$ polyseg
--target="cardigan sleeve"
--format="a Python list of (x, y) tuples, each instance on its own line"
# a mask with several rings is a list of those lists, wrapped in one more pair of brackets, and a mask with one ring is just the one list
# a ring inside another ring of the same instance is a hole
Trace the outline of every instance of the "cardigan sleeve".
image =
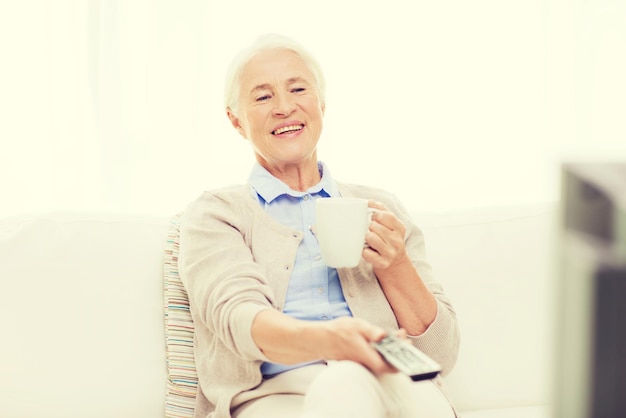
[(251, 330), (253, 320), (260, 311), (272, 308), (273, 296), (260, 267), (254, 261), (250, 250), (244, 240), (246, 229), (239, 206), (231, 200), (221, 198), (218, 193), (205, 192), (187, 208), (181, 222), (179, 269), (182, 281), (187, 291), (194, 323), (212, 338), (216, 338), (232, 352), (245, 360), (267, 360), (252, 339)]

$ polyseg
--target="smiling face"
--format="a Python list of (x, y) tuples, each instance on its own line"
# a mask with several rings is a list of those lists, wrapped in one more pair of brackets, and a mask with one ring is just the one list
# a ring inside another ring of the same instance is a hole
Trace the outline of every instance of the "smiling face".
[(316, 148), (322, 130), (324, 106), (320, 99), (314, 76), (304, 60), (296, 53), (288, 49), (280, 48), (261, 51), (246, 64), (241, 73), (238, 110), (236, 116), (229, 108), (227, 112), (232, 124), (243, 137), (250, 140), (258, 162), (271, 173), (283, 172), (291, 167), (307, 170), (317, 170)]

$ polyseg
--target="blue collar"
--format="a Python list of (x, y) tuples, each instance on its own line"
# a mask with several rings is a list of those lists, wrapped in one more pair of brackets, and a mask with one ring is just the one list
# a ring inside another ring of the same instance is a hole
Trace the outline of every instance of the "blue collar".
[(339, 191), (336, 183), (333, 179), (330, 171), (324, 163), (320, 161), (317, 165), (321, 175), (321, 181), (304, 192), (293, 190), (283, 182), (272, 175), (264, 168), (260, 164), (255, 163), (248, 178), (248, 183), (264, 201), (268, 204), (281, 195), (287, 195), (295, 197), (301, 197), (307, 194), (315, 194), (323, 191), (331, 197), (340, 197)]

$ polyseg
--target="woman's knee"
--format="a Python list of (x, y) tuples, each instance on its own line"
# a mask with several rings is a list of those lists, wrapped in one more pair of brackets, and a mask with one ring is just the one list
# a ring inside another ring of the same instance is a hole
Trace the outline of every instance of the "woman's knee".
[(365, 367), (352, 361), (337, 361), (329, 364), (326, 370), (319, 374), (312, 383), (305, 397), (305, 408), (316, 413), (321, 416), (332, 417), (356, 416), (365, 417), (377, 417), (384, 416), (385, 405), (382, 396), (382, 389), (376, 377)]

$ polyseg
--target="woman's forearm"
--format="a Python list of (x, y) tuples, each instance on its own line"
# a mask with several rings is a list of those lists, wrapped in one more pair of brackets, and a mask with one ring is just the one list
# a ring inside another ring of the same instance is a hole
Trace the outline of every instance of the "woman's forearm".
[(292, 364), (320, 359), (319, 354), (314, 351), (315, 345), (310, 343), (310, 339), (316, 331), (307, 321), (301, 321), (290, 317), (276, 310), (268, 309), (257, 314), (252, 325), (252, 335), (253, 339), (259, 348), (270, 361), (283, 364)]
[(252, 337), (259, 348), (271, 362), (285, 364), (291, 364), (319, 360), (351, 360), (363, 365), (374, 373), (386, 373), (394, 371), (392, 367), (387, 364), (370, 343), (381, 340), (386, 334), (386, 330), (358, 318), (348, 317), (337, 318), (329, 321), (305, 321), (292, 318), (276, 310), (264, 310), (256, 315), (252, 325)]
[(422, 280), (417, 270), (407, 257), (406, 261), (383, 270), (374, 270), (382, 289), (394, 312), (400, 327), (405, 329), (408, 334), (415, 336), (422, 334), (434, 320), (437, 314), (437, 301), (435, 297)]

